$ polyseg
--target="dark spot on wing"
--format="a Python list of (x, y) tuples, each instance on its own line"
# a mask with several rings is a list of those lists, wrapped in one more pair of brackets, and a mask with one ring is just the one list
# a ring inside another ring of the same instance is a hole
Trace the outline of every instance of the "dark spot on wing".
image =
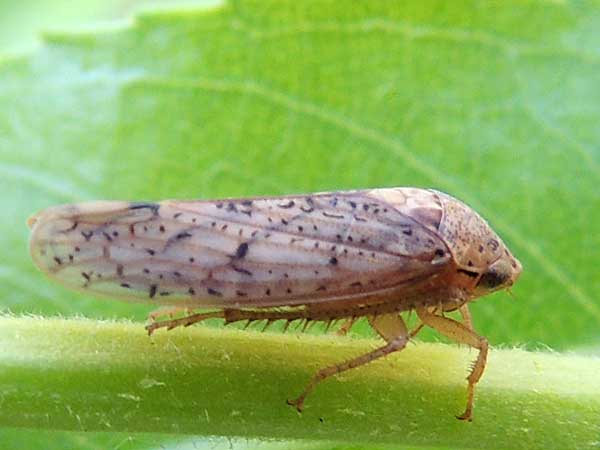
[(333, 214), (329, 213), (324, 211), (323, 213), (322, 211), (322, 215), (329, 218), (340, 219), (344, 219), (344, 217), (343, 215)]
[(156, 203), (146, 202), (131, 202), (129, 208), (131, 210), (146, 209), (150, 209), (153, 213), (154, 215), (158, 214), (158, 211), (160, 207), (160, 205)]
[(252, 272), (243, 268), (238, 267), (234, 265), (232, 267), (234, 271), (250, 276), (252, 276)]
[(295, 204), (296, 203), (292, 200), (289, 200), (287, 203), (277, 204), (278, 207), (283, 209), (287, 209), (292, 208)]
[(248, 251), (248, 248), (249, 246), (247, 242), (243, 242), (245, 243), (241, 243), (236, 250), (235, 256), (237, 259), (241, 259), (245, 257)]
[(76, 229), (78, 225), (78, 221), (74, 221), (72, 226), (67, 229), (63, 230), (62, 232), (64, 233), (72, 231)]

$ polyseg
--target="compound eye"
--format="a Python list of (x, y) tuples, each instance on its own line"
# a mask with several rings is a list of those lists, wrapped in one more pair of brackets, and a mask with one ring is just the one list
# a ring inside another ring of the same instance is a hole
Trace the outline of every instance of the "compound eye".
[(504, 284), (510, 277), (510, 275), (506, 273), (502, 273), (494, 271), (495, 270), (491, 270), (484, 273), (481, 277), (477, 285), (479, 287), (490, 289), (493, 289)]

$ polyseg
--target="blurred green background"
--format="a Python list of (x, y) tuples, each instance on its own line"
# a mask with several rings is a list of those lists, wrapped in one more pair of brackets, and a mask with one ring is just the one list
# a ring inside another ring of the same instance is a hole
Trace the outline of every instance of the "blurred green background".
[[(600, 3), (596, 1), (472, 1), (338, 2), (319, 0), (300, 2), (247, 0), (199, 8), (204, 2), (151, 2), (161, 8), (135, 14), (147, 1), (0, 2), (0, 139), (1, 219), (0, 309), (17, 313), (145, 320), (149, 307), (89, 298), (49, 282), (34, 269), (28, 255), (26, 217), (52, 204), (97, 199), (149, 199), (265, 195), (368, 187), (407, 186), (435, 187), (464, 200), (489, 220), (523, 264), (524, 272), (511, 297), (503, 291), (473, 304), (474, 326), (495, 345), (597, 352), (600, 342), (599, 261), (600, 165)], [(153, 437), (4, 430), (0, 438), (15, 448), (53, 439), (63, 448), (153, 448), (159, 439)], [(198, 447), (230, 444), (200, 440), (192, 443)]]

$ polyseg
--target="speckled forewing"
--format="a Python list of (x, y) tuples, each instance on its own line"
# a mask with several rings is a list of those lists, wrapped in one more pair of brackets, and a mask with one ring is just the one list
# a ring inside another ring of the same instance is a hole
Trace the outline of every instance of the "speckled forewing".
[(116, 297), (146, 299), (160, 304), (183, 303), (198, 306), (251, 306), (260, 307), (307, 304), (328, 300), (370, 296), (379, 291), (400, 286), (436, 274), (450, 260), (447, 248), (436, 232), (441, 216), (441, 207), (435, 196), (424, 189), (399, 189), (331, 193), (299, 196), (206, 201), (167, 201), (156, 203), (97, 202), (53, 208), (37, 215), (34, 220), (31, 249), (36, 264), (53, 277), (70, 286)]

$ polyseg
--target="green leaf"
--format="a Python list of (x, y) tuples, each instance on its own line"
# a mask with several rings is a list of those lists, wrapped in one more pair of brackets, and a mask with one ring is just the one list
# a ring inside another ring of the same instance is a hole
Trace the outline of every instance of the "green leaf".
[(365, 352), (381, 344), (369, 339), (350, 340), (332, 336), (298, 336), (204, 327), (167, 332), (162, 329), (150, 338), (138, 324), (69, 320), (2, 317), (0, 323), (0, 386), (4, 386), (0, 414), (0, 426), (45, 427), (72, 430), (167, 433), (333, 441), (367, 445), (442, 446), (452, 448), (506, 449), (593, 448), (599, 444), (600, 386), (597, 379), (600, 359), (518, 350), (496, 350), (491, 354), (486, 375), (478, 387), (474, 422), (459, 422), (453, 415), (463, 411), (465, 398), (465, 369), (473, 356), (468, 350), (441, 344), (410, 345), (403, 352), (325, 381), (307, 399), (302, 416), (284, 402), (299, 393), (316, 368)]
[(100, 198), (149, 199), (274, 194), (372, 186), (416, 185), (436, 187), (462, 198), (488, 218), (523, 262), (525, 271), (514, 291), (516, 302), (503, 293), (484, 299), (473, 307), (477, 326), (494, 343), (542, 343), (559, 349), (597, 341), (600, 310), (596, 295), (600, 284), (596, 268), (600, 234), (592, 232), (600, 210), (598, 145), (600, 39), (595, 34), (600, 16), (594, 5), (543, 2), (491, 4), (465, 2), (442, 8), (435, 3), (354, 2), (352, 8), (344, 8), (336, 1), (293, 3), (236, 2), (211, 10), (146, 13), (130, 27), (102, 32), (48, 34), (40, 52), (2, 64), (0, 94), (1, 170), (5, 183), (3, 206), (6, 218), (0, 239), (11, 259), (0, 270), (2, 303), (15, 311), (141, 317), (143, 308), (96, 302), (49, 284), (34, 271), (24, 248), (28, 233), (23, 224), (28, 215), (51, 204)]
[(37, 210), (58, 203), (97, 199), (149, 199), (263, 195), (352, 188), (409, 185), (438, 188), (464, 200), (488, 219), (524, 265), (524, 273), (514, 289), (514, 299), (503, 292), (482, 299), (472, 306), (475, 327), (495, 345), (549, 346), (558, 350), (598, 346), (600, 317), (598, 262), (600, 206), (600, 5), (598, 1), (578, 2), (508, 1), (504, 2), (356, 1), (349, 4), (325, 0), (297, 2), (233, 1), (208, 10), (186, 9), (145, 13), (129, 26), (85, 32), (47, 33), (42, 47), (34, 53), (0, 61), (0, 176), (2, 180), (0, 242), (5, 257), (0, 264), (0, 308), (19, 313), (55, 314), (144, 319), (150, 307), (94, 299), (51, 283), (35, 270), (28, 256), (26, 218)]

